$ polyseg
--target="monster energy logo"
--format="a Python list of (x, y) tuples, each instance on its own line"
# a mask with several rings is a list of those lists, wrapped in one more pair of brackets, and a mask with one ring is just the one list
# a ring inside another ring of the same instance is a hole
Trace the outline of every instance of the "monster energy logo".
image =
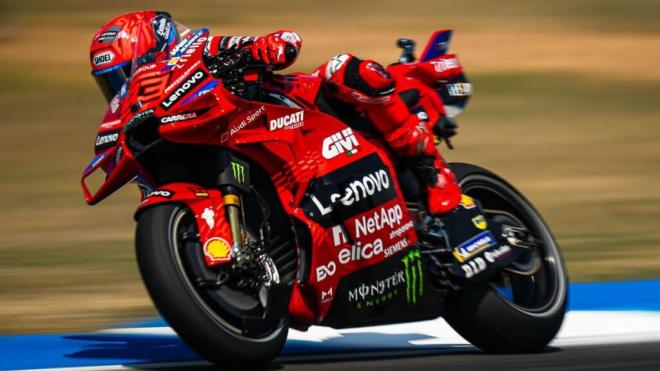
[(406, 256), (402, 260), (404, 267), (406, 287), (406, 303), (416, 305), (417, 299), (423, 295), (423, 270), (421, 258), (419, 250), (410, 250)]
[(239, 163), (235, 162), (231, 162), (232, 172), (235, 179), (238, 183), (244, 183), (245, 181), (245, 166)]

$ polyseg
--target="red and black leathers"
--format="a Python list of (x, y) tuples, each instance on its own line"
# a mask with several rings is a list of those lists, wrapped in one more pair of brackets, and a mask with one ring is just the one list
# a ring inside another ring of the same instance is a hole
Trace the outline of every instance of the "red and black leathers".
[(331, 97), (353, 105), (357, 111), (365, 115), (381, 134), (389, 145), (398, 155), (409, 158), (416, 175), (427, 186), (427, 206), (430, 213), (439, 214), (448, 212), (457, 206), (460, 201), (461, 190), (453, 174), (447, 166), (436, 148), (432, 131), (435, 125), (445, 113), (443, 106), (436, 94), (431, 91), (416, 90), (417, 98), (415, 104), (415, 112), (397, 93), (406, 90), (406, 80), (397, 81), (379, 64), (372, 60), (362, 60), (349, 54), (334, 56), (330, 61), (318, 68), (316, 73), (324, 78), (326, 87), (325, 92)]
[(263, 36), (216, 36), (209, 38), (207, 50), (209, 54), (216, 54), (222, 51), (237, 47), (245, 47), (250, 49), (253, 58), (266, 64), (271, 65), (276, 69), (282, 69), (287, 67), (294, 63), (296, 58), (288, 58), (287, 59), (285, 51), (288, 44), (296, 50), (296, 57), (299, 55), (301, 45), (301, 37), (296, 33), (289, 30), (279, 30)]

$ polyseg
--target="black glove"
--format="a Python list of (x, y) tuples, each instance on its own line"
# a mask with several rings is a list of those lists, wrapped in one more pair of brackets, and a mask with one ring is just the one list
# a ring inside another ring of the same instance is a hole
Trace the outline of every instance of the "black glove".
[(457, 122), (453, 119), (445, 116), (441, 116), (437, 123), (434, 125), (433, 130), (434, 134), (440, 138), (447, 139), (457, 134), (457, 130), (458, 126)]

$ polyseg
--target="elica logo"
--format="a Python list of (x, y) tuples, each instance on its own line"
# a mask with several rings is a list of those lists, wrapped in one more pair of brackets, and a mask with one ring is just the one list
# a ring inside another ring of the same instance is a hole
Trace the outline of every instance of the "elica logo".
[(386, 170), (380, 169), (365, 176), (361, 179), (356, 180), (349, 183), (344, 190), (343, 195), (338, 193), (332, 193), (330, 196), (330, 206), (325, 206), (313, 195), (310, 197), (319, 210), (322, 215), (326, 215), (332, 212), (332, 204), (339, 202), (345, 206), (350, 206), (368, 197), (373, 196), (378, 193), (389, 189), (391, 185), (389, 176)]
[(460, 262), (463, 262), (478, 253), (486, 249), (495, 244), (495, 240), (492, 234), (488, 231), (485, 231), (477, 235), (464, 242), (454, 249), (453, 253), (454, 257)]
[(295, 129), (304, 126), (304, 111), (299, 111), (294, 113), (281, 117), (269, 121), (269, 127), (270, 131), (281, 129)]
[(322, 265), (316, 268), (316, 274), (317, 282), (320, 282), (324, 280), (328, 277), (330, 277), (334, 275), (336, 271), (336, 265), (334, 262), (330, 262), (326, 265)]
[(93, 56), (93, 63), (94, 67), (100, 66), (103, 65), (110, 63), (114, 60), (115, 56), (115, 54), (111, 51), (104, 51)]
[(377, 239), (372, 242), (362, 245), (362, 243), (358, 242), (349, 248), (345, 248), (340, 250), (338, 254), (338, 259), (341, 264), (344, 265), (348, 263), (363, 260), (368, 260), (376, 256), (382, 255), (383, 251), (383, 243), (381, 239)]
[(404, 267), (406, 286), (406, 302), (413, 305), (417, 303), (418, 298), (422, 297), (424, 292), (423, 277), (423, 265), (419, 250), (411, 250), (402, 260)]
[(358, 152), (357, 147), (360, 145), (351, 128), (346, 128), (339, 132), (333, 134), (323, 140), (322, 147), (322, 154), (325, 159), (332, 159), (343, 153), (345, 153), (350, 156)]
[(234, 178), (237, 182), (242, 184), (245, 183), (245, 166), (237, 162), (231, 162), (232, 174)]
[(160, 122), (164, 124), (167, 123), (171, 123), (193, 119), (197, 117), (197, 113), (195, 112), (187, 112), (185, 113), (168, 116), (161, 118)]
[(193, 88), (203, 81), (207, 77), (206, 73), (202, 70), (198, 69), (184, 82), (165, 100), (160, 104), (163, 109), (167, 110), (174, 104), (183, 96)]

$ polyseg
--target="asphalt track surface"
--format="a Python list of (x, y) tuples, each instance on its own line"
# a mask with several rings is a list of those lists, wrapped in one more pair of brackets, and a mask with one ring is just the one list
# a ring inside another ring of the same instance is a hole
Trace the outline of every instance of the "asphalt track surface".
[[(624, 344), (593, 346), (574, 346), (562, 348), (550, 347), (545, 353), (526, 355), (499, 355), (485, 354), (475, 349), (428, 351), (411, 351), (394, 354), (382, 354), (370, 355), (366, 354), (337, 356), (322, 361), (317, 359), (312, 360), (282, 361), (272, 363), (266, 370), (289, 370), (293, 371), (306, 370), (322, 371), (355, 370), (411, 371), (436, 370), (601, 370), (660, 370), (660, 341), (651, 343)], [(187, 367), (168, 368), (168, 370), (193, 370), (198, 371), (217, 370), (213, 367)]]
[[(307, 332), (291, 331), (283, 353), (266, 369), (271, 370), (415, 370), (593, 370), (660, 370), (660, 280), (634, 282), (574, 284), (570, 287), (569, 312), (557, 337), (544, 353), (523, 355), (498, 355), (486, 354), (471, 346), (440, 319), (421, 322), (340, 330), (323, 327), (313, 327)], [(91, 370), (95, 371), (116, 370), (216, 370), (184, 345), (162, 319), (156, 319), (126, 324), (87, 334), (47, 334), (0, 336), (0, 370)]]

